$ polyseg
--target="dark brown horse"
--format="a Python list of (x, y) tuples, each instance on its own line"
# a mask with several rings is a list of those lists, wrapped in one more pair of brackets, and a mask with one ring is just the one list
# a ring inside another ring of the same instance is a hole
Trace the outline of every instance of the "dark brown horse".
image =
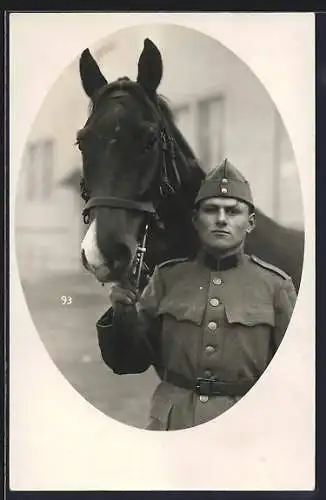
[[(164, 260), (177, 257), (187, 257), (195, 254), (199, 244), (192, 222), (193, 203), (204, 174), (193, 152), (173, 121), (171, 110), (163, 98), (156, 93), (162, 77), (163, 66), (160, 52), (150, 40), (146, 39), (138, 64), (138, 74), (136, 83), (125, 77), (108, 84), (87, 48), (80, 57), (80, 75), (84, 90), (91, 101), (91, 112), (86, 124), (77, 134), (77, 142), (83, 156), (83, 171), (82, 194), (87, 203), (84, 214), (89, 227), (82, 244), (82, 258), (84, 265), (101, 282), (119, 280), (129, 272), (134, 264), (137, 247), (146, 233), (146, 229), (149, 224), (145, 268), (151, 273), (155, 265)], [(280, 226), (257, 209), (257, 226), (248, 239), (245, 250), (275, 265), (291, 275), (297, 289), (300, 283), (303, 259), (304, 232)]]

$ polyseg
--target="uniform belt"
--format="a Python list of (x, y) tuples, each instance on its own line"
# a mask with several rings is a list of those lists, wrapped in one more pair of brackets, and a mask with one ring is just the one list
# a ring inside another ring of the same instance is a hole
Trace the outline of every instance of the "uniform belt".
[(242, 396), (246, 394), (256, 382), (256, 380), (246, 380), (230, 382), (231, 381), (223, 381), (211, 378), (212, 379), (204, 378), (197, 378), (195, 382), (190, 380), (183, 376), (174, 372), (168, 371), (165, 375), (164, 380), (172, 384), (192, 391), (200, 395), (213, 396)]

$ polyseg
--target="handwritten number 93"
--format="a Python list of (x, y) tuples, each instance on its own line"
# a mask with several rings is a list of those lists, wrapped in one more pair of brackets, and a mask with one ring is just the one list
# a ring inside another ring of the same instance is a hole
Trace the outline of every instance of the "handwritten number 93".
[(61, 296), (61, 301), (62, 305), (70, 305), (72, 302), (72, 297), (70, 296)]

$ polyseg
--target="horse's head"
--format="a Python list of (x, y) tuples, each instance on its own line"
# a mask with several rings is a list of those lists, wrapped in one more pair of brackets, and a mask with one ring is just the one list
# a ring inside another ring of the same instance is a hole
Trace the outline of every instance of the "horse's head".
[(88, 49), (83, 52), (80, 59), (80, 75), (84, 90), (91, 101), (91, 113), (85, 125), (77, 134), (77, 143), (82, 153), (83, 163), (83, 193), (87, 202), (84, 213), (89, 223), (89, 228), (82, 243), (82, 260), (85, 267), (92, 272), (99, 281), (103, 282), (121, 278), (129, 267), (134, 258), (139, 240), (147, 221), (155, 212), (155, 202), (166, 188), (174, 190), (180, 182), (179, 174), (176, 165), (174, 146), (171, 140), (168, 124), (163, 112), (163, 100), (155, 93), (162, 77), (163, 68), (161, 55), (158, 49), (150, 40), (146, 39), (138, 63), (138, 74), (136, 83), (124, 77), (108, 84)]

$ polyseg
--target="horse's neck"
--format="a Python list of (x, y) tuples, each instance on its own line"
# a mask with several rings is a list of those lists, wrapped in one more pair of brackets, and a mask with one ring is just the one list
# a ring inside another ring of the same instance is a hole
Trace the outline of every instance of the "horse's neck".
[(153, 226), (150, 232), (147, 257), (146, 261), (151, 266), (155, 265), (165, 260), (182, 257), (188, 257), (194, 254), (198, 249), (198, 239), (197, 234), (192, 223), (192, 211), (182, 200), (175, 198), (167, 201), (161, 205), (158, 211), (159, 217), (163, 227), (157, 226)]
[(171, 118), (166, 113), (164, 105), (162, 110), (165, 115), (165, 119), (168, 124), (168, 129), (174, 138), (176, 159), (178, 172), (181, 179), (181, 185), (178, 192), (162, 202), (157, 210), (160, 219), (164, 226), (164, 230), (159, 230), (153, 231), (150, 239), (149, 250), (147, 260), (156, 264), (164, 260), (181, 257), (187, 257), (193, 255), (198, 249), (199, 244), (197, 234), (192, 222), (192, 214), (193, 204), (204, 175), (193, 152), (186, 140)]
[(280, 225), (257, 209), (256, 214), (257, 221), (255, 230), (247, 237), (245, 248), (246, 252), (255, 254), (262, 259), (280, 268), (293, 278), (297, 291), (300, 283), (303, 262), (304, 244), (304, 232), (302, 231), (286, 227)]

